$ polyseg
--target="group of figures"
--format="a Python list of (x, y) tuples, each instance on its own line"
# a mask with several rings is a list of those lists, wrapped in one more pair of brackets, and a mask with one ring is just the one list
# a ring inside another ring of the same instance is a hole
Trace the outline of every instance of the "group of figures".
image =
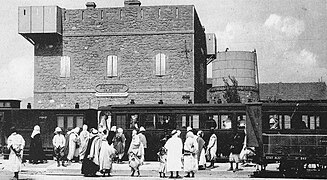
[[(55, 128), (55, 134), (53, 138), (54, 154), (58, 167), (61, 165), (65, 167), (73, 162), (82, 163), (81, 173), (85, 176), (90, 177), (96, 176), (97, 172), (110, 176), (113, 162), (122, 163), (123, 156), (127, 154), (132, 177), (136, 172), (139, 177), (140, 173), (139, 167), (144, 163), (144, 159), (147, 146), (146, 138), (144, 134), (146, 128), (142, 127), (132, 130), (132, 135), (131, 142), (126, 153), (125, 146), (126, 139), (122, 128), (111, 127), (110, 130), (100, 125), (98, 129), (92, 128), (88, 130), (87, 125), (83, 125), (82, 131), (77, 127), (69, 131), (65, 135), (60, 127)], [(157, 155), (160, 162), (159, 173), (160, 177), (165, 177), (167, 172), (170, 172), (170, 178), (180, 178), (179, 171), (187, 172), (185, 177), (194, 177), (197, 170), (200, 170), (214, 167), (214, 163), (217, 157), (217, 137), (212, 127), (209, 140), (207, 144), (203, 139), (204, 133), (200, 130), (196, 132), (191, 127), (187, 127), (187, 131), (184, 144), (181, 138), (181, 130), (174, 130), (160, 141), (161, 147), (158, 151)], [(8, 149), (10, 149), (9, 160), (10, 167), (14, 174), (14, 178), (18, 179), (18, 174), (21, 168), (25, 141), (22, 136), (18, 134), (14, 126), (11, 130), (11, 134), (8, 138)], [(40, 127), (36, 125), (31, 135), (30, 154), (30, 161), (35, 164), (39, 162), (44, 162), (45, 158), (45, 153), (43, 152), (42, 143), (40, 135)], [(230, 159), (231, 165), (230, 170), (238, 170), (238, 165), (244, 149), (245, 141), (239, 133), (236, 133), (231, 144), (230, 151)], [(206, 161), (210, 161), (210, 166), (206, 166)], [(236, 162), (236, 168), (233, 169), (233, 162)]]
[[(180, 178), (179, 171), (183, 170), (187, 173), (184, 177), (194, 177), (197, 170), (202, 169), (214, 167), (214, 162), (216, 158), (217, 146), (217, 137), (215, 134), (213, 128), (211, 131), (211, 135), (207, 146), (205, 149), (205, 142), (203, 138), (204, 134), (203, 131), (199, 131), (195, 134), (190, 126), (189, 128), (188, 126), (184, 145), (181, 138), (181, 130), (173, 130), (170, 135), (161, 140), (162, 146), (158, 153), (160, 164), (159, 173), (160, 177), (165, 177), (166, 173), (170, 171), (170, 178)], [(206, 160), (210, 161), (210, 166), (206, 167)], [(176, 175), (174, 177), (174, 171)]]

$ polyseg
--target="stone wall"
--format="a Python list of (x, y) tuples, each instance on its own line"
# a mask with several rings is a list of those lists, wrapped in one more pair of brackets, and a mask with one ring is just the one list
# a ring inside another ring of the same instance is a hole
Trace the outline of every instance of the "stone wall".
[[(128, 104), (132, 98), (137, 104), (149, 104), (156, 103), (161, 99), (166, 103), (174, 104), (185, 103), (185, 99), (181, 99), (183, 95), (189, 95), (194, 102), (205, 102), (205, 80), (194, 80), (198, 77), (206, 77), (206, 67), (202, 64), (205, 60), (200, 49), (205, 45), (204, 31), (198, 29), (201, 24), (198, 18), (194, 18), (194, 6), (163, 6), (139, 7), (133, 7), (67, 10), (63, 10), (63, 31), (62, 44), (58, 44), (55, 49), (62, 47), (62, 56), (70, 56), (70, 77), (64, 78), (60, 77), (60, 62), (61, 58), (56, 50), (52, 55), (47, 48), (35, 48), (35, 73), (34, 96), (35, 108), (73, 108), (75, 103), (79, 103), (80, 108), (94, 108), (111, 104)], [(127, 88), (125, 97), (101, 97), (95, 95), (98, 84), (124, 84)], [(166, 76), (155, 76), (155, 56), (158, 52), (166, 55)], [(118, 57), (118, 75), (114, 77), (107, 76), (107, 58), (110, 54)], [(190, 51), (187, 57), (185, 51)], [(193, 25), (197, 23), (197, 29)]]

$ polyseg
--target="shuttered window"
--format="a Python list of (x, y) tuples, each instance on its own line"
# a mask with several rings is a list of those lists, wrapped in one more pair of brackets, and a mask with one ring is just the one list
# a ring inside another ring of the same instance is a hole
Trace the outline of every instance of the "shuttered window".
[(156, 74), (157, 76), (161, 76), (165, 75), (166, 67), (166, 55), (161, 53), (160, 53), (156, 55)]
[(64, 57), (61, 57), (60, 70), (60, 77), (70, 77), (70, 57), (66, 56), (62, 56)]
[(113, 77), (117, 76), (118, 72), (117, 67), (117, 62), (118, 60), (117, 56), (113, 55), (109, 55), (111, 56), (108, 56), (107, 61), (107, 76), (112, 77)]

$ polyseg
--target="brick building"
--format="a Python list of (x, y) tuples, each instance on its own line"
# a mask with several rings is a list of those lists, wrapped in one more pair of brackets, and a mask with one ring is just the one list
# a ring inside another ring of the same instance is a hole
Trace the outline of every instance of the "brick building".
[(164, 103), (175, 104), (187, 103), (190, 99), (194, 103), (206, 103), (206, 62), (207, 52), (205, 32), (193, 5), (155, 6), (140, 6), (141, 2), (134, 0), (124, 0), (124, 7), (104, 8), (96, 8), (96, 3), (88, 2), (85, 9), (65, 9), (55, 6), (41, 6), (19, 7), (19, 33), (35, 45), (34, 92), (34, 108), (73, 108), (77, 102), (80, 108), (95, 108), (106, 105), (115, 104), (129, 104), (133, 99), (136, 104), (149, 104), (158, 103), (161, 99)]

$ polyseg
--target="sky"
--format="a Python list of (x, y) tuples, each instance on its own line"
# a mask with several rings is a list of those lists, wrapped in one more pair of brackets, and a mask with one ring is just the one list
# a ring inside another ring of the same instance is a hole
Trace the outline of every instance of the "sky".
[[(228, 47), (230, 51), (252, 51), (256, 49), (258, 62), (259, 76), (260, 83), (279, 82), (314, 82), (327, 80), (327, 0), (204, 0), (140, 0), (143, 6), (162, 5), (194, 5), (206, 32), (216, 34), (218, 51), (223, 51)], [(20, 99), (28, 98), (33, 96), (34, 68), (34, 50), (32, 45), (18, 33), (18, 6), (38, 6), (57, 5), (62, 8), (71, 9), (84, 9), (86, 2), (91, 1), (95, 2), (98, 8), (123, 6), (124, 0), (10, 0), (10, 3), (2, 3), (0, 9), (0, 99), (7, 99), (11, 98)], [(211, 77), (211, 65), (208, 68), (208, 77)]]

